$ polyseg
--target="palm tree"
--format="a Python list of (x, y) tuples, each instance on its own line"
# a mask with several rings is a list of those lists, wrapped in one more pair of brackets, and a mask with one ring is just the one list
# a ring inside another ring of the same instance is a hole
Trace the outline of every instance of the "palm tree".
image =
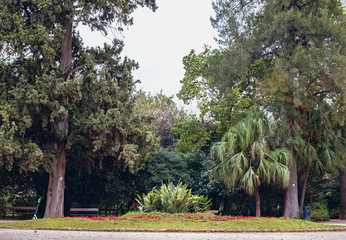
[(336, 129), (338, 128), (331, 120), (330, 111), (325, 111), (328, 113), (324, 113), (319, 109), (313, 109), (301, 108), (302, 118), (299, 123), (300, 131), (295, 147), (300, 167), (299, 165), (302, 185), (300, 197), (300, 202), (299, 206), (301, 210), (304, 205), (307, 185), (308, 183), (309, 172), (312, 167), (315, 167), (317, 173), (323, 173), (328, 172), (333, 173), (337, 172), (339, 166), (343, 166), (343, 155), (344, 149), (343, 138), (337, 133)]
[(279, 148), (272, 148), (271, 152), (268, 143), (269, 137), (274, 133), (275, 127), (274, 121), (270, 118), (266, 117), (262, 112), (256, 111), (250, 114), (235, 126), (233, 127), (223, 136), (222, 141), (217, 143), (212, 146), (211, 155), (220, 159), (221, 163), (210, 170), (210, 180), (223, 179), (226, 186), (231, 189), (239, 186), (245, 189), (249, 195), (254, 194), (256, 199), (256, 217), (261, 217), (260, 206), (259, 186), (263, 183), (269, 184), (272, 181), (281, 182), (283, 187), (287, 187), (289, 180), (289, 171), (286, 165), (290, 162), (291, 155), (289, 149)]

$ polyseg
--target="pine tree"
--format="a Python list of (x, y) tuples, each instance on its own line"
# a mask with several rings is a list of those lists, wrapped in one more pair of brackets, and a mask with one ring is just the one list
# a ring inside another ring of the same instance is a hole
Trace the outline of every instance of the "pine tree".
[(326, 105), (333, 103), (336, 114), (340, 116), (345, 116), (344, 100), (345, 96), (345, 86), (344, 82), (346, 55), (345, 13), (340, 1), (336, 0), (329, 1), (325, 0), (310, 1), (300, 0), (279, 0), (257, 1), (235, 0), (218, 0), (213, 5), (217, 15), (212, 21), (213, 26), (219, 31), (220, 43), (224, 45), (225, 54), (230, 67), (234, 61), (236, 68), (232, 72), (237, 73), (240, 68), (242, 73), (230, 78), (236, 84), (251, 87), (243, 90), (251, 93), (256, 97), (256, 101), (288, 125), (289, 129), (286, 135), (286, 145), (291, 148), (292, 160), (289, 166), (290, 174), (290, 183), (286, 189), (284, 213), (285, 217), (299, 217), (297, 171), (297, 154), (299, 142), (299, 127), (298, 120), (302, 118), (301, 109), (306, 109), (311, 112), (316, 109), (320, 109), (322, 115)]

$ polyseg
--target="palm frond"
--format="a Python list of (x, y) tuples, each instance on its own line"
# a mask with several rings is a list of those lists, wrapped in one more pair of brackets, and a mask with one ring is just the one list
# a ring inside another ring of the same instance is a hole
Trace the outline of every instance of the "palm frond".
[(259, 165), (256, 170), (256, 174), (259, 176), (262, 181), (268, 184), (270, 184), (271, 178), (272, 173), (273, 163), (263, 158), (260, 161)]
[(304, 151), (303, 149), (303, 154), (304, 162), (307, 164), (311, 165), (313, 161), (319, 160), (318, 159), (318, 157), (316, 149), (311, 145), (313, 144), (307, 143), (305, 146)]
[(286, 148), (276, 148), (276, 149), (270, 152), (270, 157), (279, 162), (287, 166), (291, 161), (292, 155), (290, 150)]
[(283, 188), (287, 187), (289, 183), (290, 173), (288, 167), (284, 165), (277, 161), (276, 161), (272, 163), (273, 165), (272, 171), (273, 171), (271, 176), (273, 181), (276, 182), (281, 182)]
[(254, 193), (255, 187), (260, 185), (260, 180), (259, 176), (255, 173), (251, 167), (246, 171), (246, 172), (242, 178), (240, 180), (240, 186), (245, 189), (247, 193), (251, 195)]

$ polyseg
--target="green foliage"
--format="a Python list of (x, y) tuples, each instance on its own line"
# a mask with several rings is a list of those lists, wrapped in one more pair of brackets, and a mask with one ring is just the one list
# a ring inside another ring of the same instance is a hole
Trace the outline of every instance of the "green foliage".
[[(291, 169), (291, 184), (298, 186), (297, 182), (293, 182), (299, 170), (303, 172), (301, 176), (306, 179), (311, 165), (322, 170), (330, 169), (338, 165), (338, 157), (333, 157), (345, 153), (344, 145), (339, 146), (333, 145), (341, 140), (336, 137), (338, 129), (335, 125), (344, 125), (345, 119), (345, 90), (344, 83), (346, 56), (346, 31), (344, 27), (346, 23), (345, 9), (340, 0), (320, 0), (309, 2), (299, 0), (295, 1), (284, 1), (217, 0), (213, 4), (216, 15), (212, 20), (212, 24), (219, 34), (219, 41), (224, 47), (223, 55), (225, 60), (219, 62), (224, 69), (228, 69), (230, 81), (236, 86), (245, 87), (245, 91), (253, 96), (252, 100), (289, 128), (285, 133), (283, 146), (292, 149), (292, 159), (300, 169)], [(290, 188), (285, 196), (298, 196), (296, 188)], [(290, 206), (286, 209), (294, 212), (292, 216), (297, 216), (298, 206)], [(329, 124), (318, 125), (319, 119), (329, 119)], [(227, 71), (218, 71), (219, 76)], [(298, 201), (285, 201), (289, 204)], [(345, 158), (339, 158), (342, 162)]]
[(173, 96), (169, 97), (165, 96), (162, 92), (158, 93), (155, 95), (147, 94), (141, 91), (137, 92), (137, 99), (135, 108), (143, 118), (147, 118), (151, 119), (153, 129), (152, 131), (156, 133), (156, 136), (160, 138), (160, 145), (163, 147), (167, 147), (172, 146), (175, 140), (176, 140), (176, 136), (170, 131), (173, 125), (179, 122), (183, 122), (187, 118), (187, 114), (183, 109), (179, 109), (176, 104), (173, 100)]
[(184, 122), (180, 122), (175, 124), (171, 131), (179, 137), (177, 144), (176, 151), (178, 152), (185, 153), (192, 150), (196, 149), (200, 149), (208, 146), (210, 139), (211, 135), (211, 131), (200, 121), (194, 115), (189, 119), (185, 120)]
[(184, 156), (176, 153), (172, 148), (161, 148), (160, 152), (152, 155), (146, 164), (142, 171), (139, 172), (139, 177), (144, 178), (141, 180), (145, 186), (145, 193), (151, 189), (156, 186), (169, 183), (178, 184), (180, 181), (188, 183), (190, 182), (190, 176), (188, 171), (189, 169), (186, 163)]
[(15, 205), (16, 195), (15, 191), (12, 187), (8, 186), (6, 187), (1, 188), (0, 193), (0, 206), (3, 207), (8, 207), (13, 206)]
[[(134, 173), (138, 171), (150, 154), (156, 152), (158, 144), (148, 120), (142, 118), (134, 109), (134, 82), (130, 72), (137, 68), (136, 62), (120, 57), (123, 44), (115, 38), (111, 45), (106, 44), (102, 47), (86, 48), (77, 30), (78, 24), (83, 24), (106, 35), (109, 30), (121, 31), (123, 26), (132, 25), (131, 13), (139, 6), (145, 6), (155, 10), (156, 6), (155, 0), (99, 1), (22, 1), (14, 2), (5, 0), (0, 8), (0, 85), (5, 87), (5, 91), (1, 90), (1, 105), (9, 105), (11, 112), (7, 121), (6, 116), (0, 120), (1, 127), (0, 142), (6, 141), (6, 135), (12, 134), (14, 139), (4, 148), (6, 160), (1, 159), (0, 165), (6, 164), (11, 169), (11, 161), (19, 165), (28, 154), (26, 170), (38, 170), (38, 166), (43, 166), (46, 170), (50, 170), (53, 162), (56, 167), (50, 173), (49, 184), (54, 187), (48, 188), (47, 199), (47, 217), (63, 215), (64, 181), (62, 185), (52, 183), (58, 179), (53, 176), (55, 171), (59, 171), (59, 176), (64, 178), (66, 162), (66, 156), (75, 168), (85, 168), (90, 171), (97, 166), (112, 170), (122, 169)], [(117, 23), (117, 30), (112, 26)], [(32, 153), (33, 162), (29, 161)], [(22, 147), (24, 154), (19, 152)]]
[(222, 52), (216, 49), (212, 50), (206, 46), (203, 52), (198, 54), (193, 50), (188, 55), (183, 58), (185, 73), (183, 80), (181, 79), (182, 87), (177, 96), (187, 104), (196, 99), (200, 113), (201, 118), (208, 117), (212, 120), (214, 125), (216, 125), (216, 134), (221, 134), (228, 130), (233, 124), (241, 119), (246, 111), (251, 108), (251, 98), (243, 93), (243, 89), (240, 88), (229, 83), (227, 77), (222, 73), (218, 67), (224, 57)]
[(333, 208), (335, 209), (330, 209), (329, 211), (330, 219), (338, 219), (340, 215), (340, 208)]
[(214, 144), (211, 151), (212, 156), (219, 158), (221, 162), (210, 171), (210, 178), (213, 180), (222, 178), (227, 186), (232, 189), (239, 185), (245, 189), (249, 194), (253, 194), (256, 187), (263, 183), (269, 184), (272, 180), (281, 182), (283, 187), (287, 186), (289, 178), (289, 173), (288, 169), (282, 162), (286, 164), (289, 162), (291, 156), (288, 150), (277, 148), (270, 151), (268, 143), (265, 139), (273, 133), (274, 127), (274, 123), (271, 119), (266, 117), (260, 112), (253, 112), (231, 129), (223, 136), (222, 141)]
[[(125, 169), (135, 172), (143, 167), (143, 163), (151, 153), (156, 153), (158, 146), (158, 141), (153, 133), (150, 120), (142, 117), (134, 108), (134, 83), (130, 72), (137, 67), (136, 62), (126, 59), (119, 58), (123, 45), (120, 41), (113, 41), (114, 46), (105, 45), (103, 49), (99, 48), (83, 48), (82, 41), (77, 35), (74, 39), (75, 46), (79, 53), (79, 63), (83, 67), (80, 73), (74, 73), (69, 81), (65, 82), (59, 70), (54, 69), (54, 65), (49, 72), (43, 72), (41, 68), (41, 62), (30, 58), (18, 59), (4, 63), (5, 68), (0, 68), (1, 73), (6, 74), (2, 79), (10, 87), (6, 94), (6, 98), (1, 106), (0, 133), (1, 150), (0, 165), (6, 164), (6, 168), (10, 170), (14, 163), (20, 165), (22, 170), (37, 170), (40, 165), (49, 170), (56, 153), (54, 142), (66, 144), (68, 158), (75, 164), (71, 165), (77, 168), (106, 167), (110, 170), (118, 168)], [(67, 117), (68, 121), (68, 133), (66, 137), (59, 124)], [(8, 67), (11, 71), (6, 71)]]
[(14, 164), (16, 163), (19, 167), (20, 171), (32, 170), (37, 170), (38, 166), (42, 164), (43, 157), (43, 153), (41, 149), (37, 145), (37, 144), (27, 139), (22, 139), (18, 138), (19, 134), (18, 128), (15, 122), (10, 118), (10, 114), (13, 112), (10, 106), (6, 104), (7, 105), (0, 105), (0, 167), (3, 166), (7, 171), (12, 170)]
[(209, 209), (212, 201), (205, 196), (196, 195), (192, 195), (191, 189), (187, 189), (187, 185), (180, 183), (176, 186), (171, 183), (168, 184), (164, 184), (158, 189), (154, 189), (147, 194), (142, 196), (143, 197), (138, 196), (137, 202), (140, 204), (139, 208), (141, 212), (160, 211), (160, 212), (175, 213), (200, 212), (203, 212)]
[(311, 218), (312, 220), (317, 222), (318, 221), (329, 221), (330, 219), (330, 217), (327, 206), (321, 203), (314, 203), (311, 212)]

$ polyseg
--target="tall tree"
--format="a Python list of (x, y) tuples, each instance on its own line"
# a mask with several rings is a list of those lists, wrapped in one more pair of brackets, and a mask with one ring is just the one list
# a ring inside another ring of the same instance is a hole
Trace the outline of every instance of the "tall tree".
[(289, 181), (289, 172), (287, 167), (282, 162), (286, 164), (289, 162), (291, 155), (288, 149), (270, 149), (268, 140), (273, 132), (274, 124), (269, 118), (264, 117), (261, 112), (253, 112), (228, 131), (224, 136), (221, 142), (216, 143), (213, 145), (211, 154), (220, 158), (221, 163), (215, 167), (210, 172), (211, 179), (217, 179), (222, 178), (227, 186), (232, 189), (239, 185), (243, 188), (250, 194), (254, 194), (256, 199), (256, 217), (261, 217), (259, 188), (262, 182), (268, 184), (272, 181), (278, 181), (282, 183), (285, 188)]
[(177, 95), (185, 104), (189, 104), (192, 101), (197, 101), (197, 105), (200, 111), (200, 117), (205, 120), (209, 120), (215, 127), (215, 133), (220, 137), (233, 125), (245, 116), (245, 112), (251, 108), (252, 101), (250, 97), (244, 93), (244, 89), (240, 86), (234, 84), (234, 81), (230, 80), (233, 73), (229, 73), (228, 69), (221, 66), (225, 66), (219, 62), (223, 62), (224, 58), (222, 51), (216, 49), (212, 50), (208, 47), (206, 45), (202, 53), (196, 54), (195, 50), (191, 50), (190, 54), (183, 58), (183, 62), (185, 71), (184, 77), (180, 82), (182, 83), (182, 87)]
[[(219, 32), (220, 42), (225, 48), (225, 55), (229, 57), (229, 62), (242, 63), (242, 74), (238, 74), (233, 80), (237, 80), (238, 84), (251, 86), (250, 91), (255, 94), (257, 102), (270, 111), (279, 119), (284, 120), (289, 128), (286, 135), (286, 144), (291, 149), (292, 160), (289, 166), (290, 174), (290, 182), (286, 190), (284, 213), (285, 217), (299, 217), (298, 193), (297, 156), (299, 141), (298, 133), (299, 129), (298, 121), (301, 117), (300, 109), (323, 109), (328, 102), (336, 102), (343, 109), (345, 90), (344, 79), (346, 58), (345, 54), (346, 38), (344, 26), (346, 22), (345, 13), (340, 1), (336, 0), (329, 1), (323, 0), (312, 1), (298, 0), (276, 0), (258, 1), (236, 0), (217, 0), (213, 4), (217, 16), (211, 20), (213, 25)], [(338, 114), (345, 114), (339, 110)]]
[[(141, 165), (140, 158), (145, 158), (152, 149), (149, 131), (140, 128), (139, 120), (132, 116), (131, 93), (134, 89), (130, 71), (137, 66), (126, 58), (122, 63), (119, 56), (123, 45), (116, 40), (111, 47), (89, 49), (83, 48), (82, 41), (75, 29), (78, 24), (88, 25), (92, 30), (98, 30), (105, 34), (110, 30), (114, 30), (113, 23), (117, 25), (116, 30), (121, 30), (122, 26), (132, 24), (133, 20), (130, 15), (138, 6), (146, 6), (154, 10), (156, 9), (155, 0), (95, 1), (21, 1), (14, 2), (5, 0), (0, 6), (0, 44), (2, 71), (6, 75), (8, 90), (6, 94), (7, 101), (13, 108), (13, 120), (18, 126), (18, 136), (26, 138), (28, 142), (32, 142), (33, 149), (26, 152), (38, 152), (43, 156), (38, 158), (49, 170), (49, 179), (45, 217), (56, 217), (63, 216), (66, 159), (69, 149), (77, 147), (95, 154), (102, 167), (102, 160), (107, 156), (119, 160), (115, 165), (131, 168), (133, 172)], [(28, 157), (28, 165), (32, 164)]]
[(176, 123), (184, 121), (187, 117), (187, 114), (184, 109), (178, 107), (176, 103), (173, 100), (173, 96), (169, 97), (165, 96), (162, 92), (152, 95), (150, 93), (146, 94), (145, 92), (139, 91), (137, 95), (136, 107), (139, 113), (144, 116), (148, 116), (149, 118), (153, 119), (153, 125), (156, 128), (152, 130), (156, 132), (156, 136), (160, 138), (160, 145), (163, 147), (167, 147), (172, 146), (175, 140), (176, 140), (176, 136), (171, 132), (171, 129)]

